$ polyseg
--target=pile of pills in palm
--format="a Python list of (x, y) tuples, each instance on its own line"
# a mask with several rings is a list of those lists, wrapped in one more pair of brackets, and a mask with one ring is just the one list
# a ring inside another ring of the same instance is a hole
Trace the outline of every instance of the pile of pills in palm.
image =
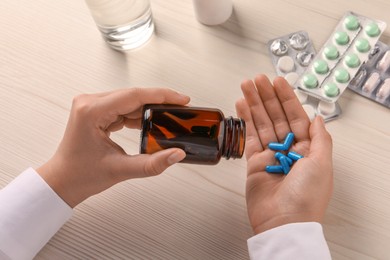
[(299, 89), (315, 97), (328, 102), (335, 102), (346, 88), (361, 67), (368, 59), (370, 51), (375, 45), (386, 27), (386, 23), (370, 19), (351, 12), (348, 12), (342, 19), (336, 27), (330, 38), (326, 42), (305, 71), (296, 82), (295, 86)]
[[(294, 161), (298, 161), (299, 159), (303, 158), (303, 156), (295, 152), (289, 150), (294, 140), (294, 135), (292, 132), (288, 133), (283, 143), (281, 143), (273, 142), (269, 143), (268, 148), (272, 150), (277, 151), (275, 154), (275, 158), (279, 161), (279, 165), (267, 165), (265, 169), (267, 173), (281, 173), (288, 174), (294, 162)], [(287, 152), (287, 155), (286, 155), (279, 151)]]
[(348, 88), (363, 96), (368, 98), (378, 103), (390, 108), (390, 46), (387, 45), (379, 41), (375, 46), (375, 48), (370, 52), (369, 59), (360, 69), (353, 80), (352, 80), (348, 86)]
[[(289, 34), (273, 39), (268, 42), (268, 48), (272, 62), (276, 71), (277, 75), (285, 78), (292, 87), (299, 77), (306, 69), (316, 54), (314, 47), (306, 31), (300, 31)], [(300, 90), (296, 89), (294, 91), (303, 107), (303, 108), (311, 121), (318, 115), (322, 116), (326, 122), (336, 118), (341, 114), (341, 108), (337, 102), (331, 103), (319, 100), (319, 99), (309, 95)]]

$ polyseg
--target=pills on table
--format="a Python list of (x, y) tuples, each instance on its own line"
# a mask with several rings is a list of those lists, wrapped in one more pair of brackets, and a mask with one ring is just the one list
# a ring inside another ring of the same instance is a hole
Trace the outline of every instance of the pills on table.
[[(336, 102), (348, 86), (353, 78), (357, 75), (361, 68), (373, 54), (374, 47), (383, 31), (386, 29), (386, 23), (365, 17), (352, 12), (347, 12), (340, 21), (328, 39), (308, 66), (306, 72), (300, 76), (294, 85), (295, 87), (304, 91), (308, 94), (321, 100), (329, 102)], [(315, 80), (312, 76), (308, 77), (308, 74), (314, 74)], [(390, 67), (390, 57), (387, 65)]]
[[(284, 77), (291, 86), (295, 86), (298, 80), (307, 68), (312, 62), (315, 52), (313, 45), (307, 33), (308, 32), (301, 31), (289, 34), (288, 34), (269, 41), (268, 43), (270, 56), (277, 74)], [(320, 101), (318, 98), (311, 96), (301, 90), (293, 89), (300, 103), (305, 106), (308, 113), (312, 113), (311, 118), (312, 119), (317, 115), (321, 115), (324, 119), (325, 123), (336, 118), (341, 114), (341, 109), (338, 103), (334, 101), (334, 109), (333, 113), (324, 114), (325, 110), (319, 108)], [(339, 50), (330, 43), (328, 53), (328, 59), (325, 54), (322, 57), (317, 59), (328, 63), (339, 57)], [(307, 84), (315, 89), (318, 84), (317, 77), (310, 78), (310, 75)], [(280, 56), (274, 54), (273, 52), (279, 54), (283, 52), (276, 51), (281, 47), (289, 50)], [(280, 64), (285, 64), (285, 60), (289, 61), (294, 60), (294, 65), (291, 71), (291, 65), (286, 66)], [(328, 66), (327, 64), (324, 69), (320, 66), (317, 68), (318, 72), (325, 71)], [(319, 76), (323, 76), (328, 74), (319, 74), (312, 70), (311, 71)], [(276, 50), (270, 47), (274, 47), (277, 46)]]
[(363, 91), (367, 93), (370, 93), (375, 89), (379, 82), (380, 78), (379, 73), (375, 72), (368, 77), (368, 78), (363, 86)]
[(303, 82), (305, 86), (305, 87), (310, 88), (316, 88), (318, 86), (318, 82), (316, 76), (315, 76), (312, 74), (305, 74), (303, 78)]
[(338, 58), (339, 56), (339, 52), (337, 48), (333, 45), (331, 45), (326, 47), (325, 46), (324, 53), (325, 57), (330, 60), (334, 60)]
[(334, 38), (335, 42), (340, 45), (345, 45), (349, 43), (349, 37), (347, 33), (343, 31), (339, 31), (341, 32), (336, 32)]
[(359, 66), (360, 64), (360, 60), (358, 56), (354, 53), (352, 53), (345, 56), (345, 62), (347, 66), (351, 68), (355, 68)]
[(282, 56), (278, 61), (277, 66), (281, 71), (286, 72), (291, 72), (294, 68), (294, 61), (291, 57), (287, 56)]
[(328, 115), (334, 113), (336, 110), (336, 103), (333, 103), (324, 101), (320, 101), (318, 107), (319, 110), (321, 114)]
[(377, 68), (383, 71), (385, 71), (389, 69), (390, 65), (390, 51), (386, 51), (382, 58), (380, 60), (377, 64)]
[(334, 77), (335, 75), (335, 80), (340, 83), (344, 83), (348, 82), (348, 81), (350, 78), (349, 74), (347, 70), (342, 68), (338, 68), (340, 69), (335, 70)]
[(294, 33), (294, 34), (290, 36), (289, 42), (292, 47), (297, 50), (302, 50), (309, 44), (309, 40), (306, 34), (302, 32), (297, 32), (299, 33)]
[(380, 30), (377, 23), (373, 22), (372, 22), (366, 26), (365, 31), (367, 35), (371, 37), (375, 37), (379, 35), (381, 31)]
[(316, 60), (313, 65), (315, 72), (319, 74), (325, 74), (329, 71), (328, 64), (323, 60)]
[(294, 92), (302, 105), (309, 118), (312, 120), (314, 119), (316, 115), (321, 115), (324, 119), (326, 122), (336, 118), (341, 114), (341, 109), (338, 104), (337, 102), (329, 102), (321, 101), (315, 98), (316, 97), (309, 96), (305, 93), (298, 89), (295, 89)]
[(378, 91), (376, 95), (377, 98), (380, 99), (385, 99), (389, 97), (390, 95), (390, 79), (386, 79), (383, 84)]
[(276, 40), (271, 44), (270, 48), (271, 52), (276, 55), (279, 56), (286, 54), (288, 50), (288, 47), (285, 41), (281, 40)]
[(311, 122), (315, 117), (316, 115), (316, 113), (314, 109), (313, 106), (306, 104), (305, 104), (302, 106), (304, 110), (308, 116)]
[(305, 51), (297, 53), (296, 58), (298, 62), (301, 66), (306, 67), (309, 65), (312, 60), (314, 56), (314, 53), (312, 52), (308, 52)]
[(289, 34), (270, 40), (267, 45), (268, 47), (270, 56), (275, 69), (278, 75), (286, 78), (286, 79), (290, 84), (294, 84), (299, 76), (301, 74), (305, 71), (307, 67), (311, 62), (315, 54), (314, 47), (308, 36), (307, 32), (303, 31), (300, 31)]
[(344, 23), (345, 27), (349, 30), (355, 30), (359, 28), (360, 26), (359, 21), (357, 17), (353, 15), (349, 15), (345, 18)]
[(367, 52), (369, 51), (371, 47), (367, 39), (361, 38), (363, 39), (358, 39), (355, 44), (356, 49), (360, 52)]
[(365, 79), (367, 74), (367, 70), (363, 69), (362, 68), (350, 82), (348, 86), (349, 87), (351, 86), (358, 87), (359, 84)]
[(334, 83), (330, 83), (332, 82), (328, 83), (324, 86), (324, 91), (326, 95), (326, 96), (330, 97), (334, 97), (338, 95), (339, 94), (339, 90), (338, 86)]
[(369, 55), (369, 60), (363, 64), (354, 78), (350, 82), (348, 86), (351, 90), (367, 98), (388, 108), (390, 108), (390, 72), (389, 68), (390, 64), (390, 46), (382, 42), (377, 42), (370, 52)]
[(291, 72), (285, 75), (285, 77), (286, 81), (292, 86), (297, 80), (299, 77), (298, 73), (294, 72)]

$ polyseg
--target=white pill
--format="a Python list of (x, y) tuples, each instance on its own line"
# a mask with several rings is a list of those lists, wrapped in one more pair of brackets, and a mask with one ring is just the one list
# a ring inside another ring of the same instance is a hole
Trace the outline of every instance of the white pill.
[(308, 97), (309, 96), (305, 93), (297, 89), (295, 89), (294, 92), (296, 95), (301, 104), (305, 103), (307, 101)]
[(334, 103), (322, 101), (320, 101), (318, 105), (318, 109), (321, 114), (328, 115), (334, 113), (336, 109), (336, 104)]
[(298, 74), (294, 72), (291, 72), (285, 75), (286, 82), (287, 81), (291, 86), (298, 80), (299, 76)]
[(286, 73), (292, 71), (294, 68), (294, 62), (292, 58), (288, 56), (284, 56), (280, 58), (277, 63), (277, 66), (279, 70)]
[(314, 118), (315, 118), (316, 114), (314, 109), (313, 106), (306, 104), (302, 106), (308, 116), (311, 122)]
[(381, 70), (381, 71), (385, 71), (389, 68), (390, 64), (390, 51), (387, 51), (382, 58), (377, 64), (377, 68)]
[(363, 91), (367, 93), (372, 93), (372, 92), (376, 87), (379, 82), (380, 77), (378, 73), (377, 72), (373, 72), (366, 81), (364, 85), (363, 86)]
[(386, 79), (385, 81), (380, 88), (377, 93), (376, 96), (379, 99), (387, 99), (385, 98), (389, 97), (390, 93), (390, 79)]

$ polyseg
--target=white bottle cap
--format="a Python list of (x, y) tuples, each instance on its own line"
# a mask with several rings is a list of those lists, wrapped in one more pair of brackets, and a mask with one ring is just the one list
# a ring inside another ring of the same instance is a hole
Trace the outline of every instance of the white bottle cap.
[(217, 25), (223, 23), (228, 20), (232, 13), (233, 7), (233, 0), (193, 0), (193, 3), (196, 17), (198, 21), (206, 25)]

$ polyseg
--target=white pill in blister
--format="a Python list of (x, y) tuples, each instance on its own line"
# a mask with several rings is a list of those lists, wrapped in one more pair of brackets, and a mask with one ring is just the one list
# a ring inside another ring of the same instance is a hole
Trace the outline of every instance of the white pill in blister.
[(320, 101), (318, 105), (318, 109), (321, 114), (328, 115), (334, 113), (336, 110), (336, 104), (334, 103), (322, 101)]
[(308, 104), (305, 104), (302, 106), (308, 116), (311, 122), (315, 117), (316, 113), (313, 107), (314, 106), (312, 106)]
[(277, 63), (277, 67), (280, 71), (285, 72), (289, 72), (293, 70), (294, 68), (294, 62), (292, 58), (288, 56), (284, 56), (280, 58)]
[(387, 51), (381, 59), (377, 64), (377, 68), (383, 71), (385, 71), (389, 68), (390, 64), (390, 51)]
[(285, 75), (286, 82), (287, 81), (292, 87), (293, 85), (297, 80), (299, 76), (299, 74), (295, 72), (291, 72)]
[(369, 93), (371, 93), (376, 87), (379, 82), (380, 78), (380, 76), (377, 72), (373, 72), (366, 81), (362, 88), (364, 92)]
[(295, 89), (294, 92), (296, 95), (301, 104), (306, 102), (308, 98), (308, 95), (305, 93), (297, 89)]
[(382, 85), (379, 89), (376, 95), (377, 98), (380, 99), (385, 99), (390, 96), (390, 79), (386, 79)]

